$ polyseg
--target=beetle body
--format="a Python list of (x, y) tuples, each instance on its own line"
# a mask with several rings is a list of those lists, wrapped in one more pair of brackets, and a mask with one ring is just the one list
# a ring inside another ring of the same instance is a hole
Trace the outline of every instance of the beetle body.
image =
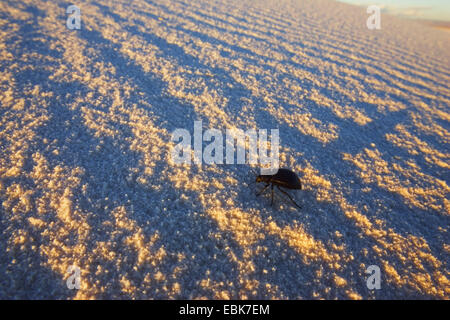
[(273, 189), (275, 185), (282, 193), (288, 196), (291, 201), (299, 208), (301, 208), (292, 198), (288, 193), (284, 191), (281, 187), (289, 189), (293, 189), (298, 190), (302, 189), (301, 182), (296, 173), (290, 170), (285, 168), (280, 168), (276, 174), (272, 175), (258, 175), (256, 178), (256, 182), (261, 182), (266, 183), (265, 187), (256, 195), (258, 196), (271, 185), (272, 196), (271, 205), (273, 205)]
[(271, 183), (285, 188), (292, 189), (302, 189), (301, 182), (296, 173), (288, 169), (279, 169), (275, 175), (260, 175), (256, 178), (256, 182), (260, 182)]

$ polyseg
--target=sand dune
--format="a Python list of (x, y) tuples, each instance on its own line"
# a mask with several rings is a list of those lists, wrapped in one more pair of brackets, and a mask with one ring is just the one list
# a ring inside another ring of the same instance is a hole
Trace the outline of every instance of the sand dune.
[[(103, 299), (180, 299), (252, 299), (402, 299), (407, 298), (446, 299), (450, 298), (449, 268), (450, 64), (449, 33), (415, 22), (382, 15), (382, 30), (367, 30), (365, 8), (325, 0), (309, 1), (268, 0), (264, 1), (148, 1), (76, 1), (81, 10), (81, 30), (66, 29), (66, 1), (2, 0), (0, 10), (0, 298)], [(204, 128), (280, 129), (280, 164), (298, 172), (305, 189), (291, 193), (303, 208), (299, 211), (278, 193), (272, 208), (269, 196), (257, 197), (250, 165), (225, 165), (179, 166), (170, 162), (171, 134), (177, 127), (193, 131), (194, 120), (202, 120)], [(372, 264), (381, 268), (381, 290), (368, 290), (365, 271)], [(70, 265), (81, 269), (81, 289), (71, 291), (66, 285)]]

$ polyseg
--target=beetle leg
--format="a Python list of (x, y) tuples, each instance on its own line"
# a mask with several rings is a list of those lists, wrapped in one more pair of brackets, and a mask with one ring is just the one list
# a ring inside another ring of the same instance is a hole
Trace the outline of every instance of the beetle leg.
[(256, 196), (259, 196), (260, 195), (266, 190), (269, 185), (270, 184), (266, 184), (263, 189), (256, 194)]
[(292, 198), (288, 193), (283, 190), (278, 186), (276, 187), (283, 193), (288, 196), (292, 203), (298, 207), (300, 210), (301, 208)]

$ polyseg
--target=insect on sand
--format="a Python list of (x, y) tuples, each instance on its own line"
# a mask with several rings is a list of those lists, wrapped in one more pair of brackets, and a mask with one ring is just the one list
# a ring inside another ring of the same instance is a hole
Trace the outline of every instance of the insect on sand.
[(272, 175), (257, 175), (255, 183), (259, 183), (262, 182), (266, 184), (261, 191), (260, 191), (255, 195), (257, 196), (261, 195), (270, 185), (271, 187), (271, 207), (273, 204), (273, 197), (274, 193), (273, 189), (275, 187), (284, 194), (287, 195), (291, 202), (300, 209), (301, 208), (292, 198), (287, 192), (282, 189), (283, 188), (301, 190), (302, 188), (301, 182), (296, 173), (289, 169), (284, 168), (280, 168), (276, 174)]

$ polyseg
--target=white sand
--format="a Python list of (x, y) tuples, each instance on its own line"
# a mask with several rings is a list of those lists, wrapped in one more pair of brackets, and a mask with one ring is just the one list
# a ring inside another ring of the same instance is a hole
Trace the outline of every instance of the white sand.
[[(421, 24), (383, 15), (381, 31), (367, 30), (365, 8), (325, 0), (303, 1), (144, 1), (75, 1), (81, 9), (82, 27), (79, 31), (66, 29), (66, 1), (0, 1), (0, 298), (155, 298), (270, 298), (293, 299), (450, 298), (449, 267), (450, 65), (450, 34)], [(170, 135), (175, 128), (193, 129), (193, 121), (202, 119), (205, 128), (280, 129), (282, 165), (299, 173), (305, 190), (292, 193), (303, 208), (300, 212), (279, 194), (272, 208), (268, 196), (256, 198), (249, 165), (175, 167), (169, 159)], [(370, 264), (381, 267), (381, 290), (368, 290), (365, 271)], [(69, 290), (66, 286), (67, 270), (72, 264), (81, 268), (81, 289)]]

